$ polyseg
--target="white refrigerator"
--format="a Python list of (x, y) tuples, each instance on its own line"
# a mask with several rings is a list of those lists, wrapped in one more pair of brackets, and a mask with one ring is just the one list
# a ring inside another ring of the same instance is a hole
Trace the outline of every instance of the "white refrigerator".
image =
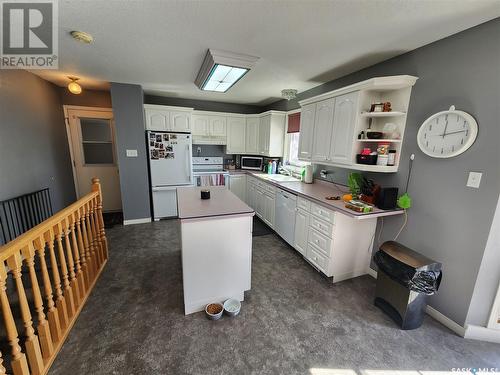
[(192, 175), (192, 141), (191, 134), (154, 131), (147, 131), (148, 152), (153, 206), (153, 215), (155, 220), (168, 217), (173, 217), (177, 216), (177, 203), (176, 188), (180, 186), (188, 186), (193, 184)]

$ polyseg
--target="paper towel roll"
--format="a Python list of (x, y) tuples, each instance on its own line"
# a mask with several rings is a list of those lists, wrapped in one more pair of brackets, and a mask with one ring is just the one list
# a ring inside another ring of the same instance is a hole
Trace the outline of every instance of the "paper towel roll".
[(306, 166), (305, 167), (304, 182), (307, 183), (313, 183), (313, 167), (312, 165), (308, 165)]

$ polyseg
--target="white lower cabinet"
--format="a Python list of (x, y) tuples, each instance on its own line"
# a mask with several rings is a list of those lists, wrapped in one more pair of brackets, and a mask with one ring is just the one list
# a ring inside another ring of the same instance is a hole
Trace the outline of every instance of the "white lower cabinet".
[(308, 240), (308, 233), (310, 216), (309, 212), (299, 208), (298, 207), (296, 211), (295, 224), (295, 228), (294, 245), (295, 249), (305, 256), (306, 255)]
[[(315, 268), (327, 276), (333, 278), (333, 283), (366, 274), (369, 267), (377, 219), (373, 218), (357, 219), (330, 209), (316, 203), (304, 197), (298, 197), (295, 215), (294, 247)], [(246, 187), (246, 194), (247, 202), (256, 212), (257, 216), (273, 229), (275, 228), (276, 187), (255, 177), (247, 176)]]
[(246, 194), (247, 190), (247, 188), (246, 175), (242, 174), (240, 175), (230, 175), (229, 178), (229, 187), (230, 191), (243, 201), (247, 202)]

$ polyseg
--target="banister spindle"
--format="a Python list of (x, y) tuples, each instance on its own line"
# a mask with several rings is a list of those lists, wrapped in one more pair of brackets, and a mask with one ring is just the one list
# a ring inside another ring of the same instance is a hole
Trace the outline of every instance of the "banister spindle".
[(100, 181), (98, 178), (92, 178), (92, 191), (98, 191), (97, 200), (97, 212), (98, 220), (97, 220), (99, 231), (99, 235), (100, 241), (102, 245), (103, 256), (106, 261), (108, 258), (108, 248), (107, 239), (105, 235), (104, 222), (103, 218), (102, 205), (102, 191)]
[(50, 331), (53, 343), (58, 343), (62, 336), (59, 315), (54, 303), (51, 283), (46, 263), (45, 256), (45, 240), (41, 237), (35, 240), (35, 244), (40, 260), (41, 265), (42, 275), (44, 286), (44, 291), (47, 302), (47, 310), (48, 308), (47, 316), (49, 323)]
[(76, 224), (77, 234), (78, 248), (81, 260), (84, 282), (84, 289), (87, 290), (90, 286), (90, 281), (89, 266), (86, 260), (86, 252), (84, 242), (84, 228), (83, 230), (81, 207), (75, 212), (76, 218)]
[(75, 215), (74, 211), (69, 218), (69, 230), (71, 234), (72, 245), (73, 255), (75, 263), (75, 267), (76, 279), (78, 294), (78, 305), (80, 305), (83, 298), (85, 294), (85, 287), (82, 268), (81, 265), (77, 238), (76, 236)]
[(61, 270), (62, 276), (62, 286), (64, 290), (64, 299), (66, 302), (66, 310), (68, 314), (68, 321), (74, 315), (75, 311), (75, 300), (69, 283), (68, 270), (68, 266), (66, 262), (66, 255), (64, 254), (64, 250), (62, 242), (63, 232), (62, 224), (59, 222), (54, 227), (54, 232), (56, 236), (58, 255), (59, 253), (59, 266)]
[[(63, 281), (64, 294), (67, 305), (68, 318), (70, 319), (74, 314), (76, 310), (75, 307), (75, 302), (73, 291), (71, 287), (70, 282), (68, 267), (68, 261), (64, 250), (62, 238), (67, 236), (66, 235), (63, 228), (64, 222), (62, 221), (55, 226), (54, 226), (58, 248), (58, 252), (60, 264), (60, 268), (62, 273)], [(68, 249), (66, 249), (67, 254)]]
[(31, 373), (37, 375), (42, 373), (44, 368), (39, 342), (37, 337), (33, 328), (32, 318), (25, 291), (22, 279), (22, 274), (21, 270), (22, 266), (21, 252), (17, 252), (7, 259), (7, 264), (11, 270), (16, 287), (23, 324), (24, 325), (26, 338), (25, 343), (26, 353), (31, 371)]
[(1, 351), (0, 352), (0, 375), (4, 375), (6, 374), (6, 370), (4, 366), (3, 365), (3, 359)]
[(74, 300), (74, 306), (75, 310), (78, 305), (79, 305), (80, 297), (79, 289), (77, 283), (75, 269), (75, 265), (73, 257), (72, 247), (69, 236), (70, 236), (70, 230), (69, 217), (66, 217), (62, 223), (64, 236), (67, 261), (69, 269), (70, 287), (71, 288)]
[(100, 250), (100, 246), (98, 242), (97, 233), (95, 223), (95, 216), (94, 201), (93, 199), (89, 201), (89, 216), (91, 231), (93, 251), (93, 255), (95, 263), (95, 267), (97, 273), (98, 272), (100, 268), (100, 256), (99, 254)]
[(68, 324), (68, 315), (66, 302), (62, 290), (61, 285), (61, 281), (59, 273), (57, 261), (55, 253), (54, 244), (54, 233), (52, 228), (45, 233), (45, 238), (49, 248), (49, 253), (50, 257), (53, 280), (56, 292), (56, 305), (59, 315), (62, 330), (66, 328)]
[(104, 261), (104, 253), (103, 244), (100, 237), (99, 223), (98, 216), (97, 199), (97, 195), (93, 200), (93, 219), (95, 231), (96, 242), (98, 245), (98, 250), (99, 267), (100, 269), (103, 265)]
[(88, 233), (88, 219), (87, 221), (88, 215), (86, 205), (83, 205), (81, 209), (82, 218), (81, 222), (82, 226), (83, 237), (85, 252), (85, 256), (88, 269), (89, 279), (89, 288), (92, 283), (94, 279), (94, 271), (90, 248)]
[(87, 255), (87, 261), (91, 264), (92, 276), (92, 280), (93, 282), (97, 274), (97, 268), (95, 256), (95, 249), (93, 243), (92, 232), (90, 220), (90, 209), (88, 201), (84, 206), (85, 208), (85, 225), (87, 233), (88, 250)]
[(18, 334), (6, 291), (7, 269), (6, 271), (5, 263), (2, 261), (0, 265), (0, 298), (2, 313), (8, 341), (11, 348), (11, 365), (14, 375), (29, 375), (29, 370), (25, 354), (22, 351), (19, 342)]
[(32, 242), (30, 241), (28, 245), (21, 251), (26, 261), (28, 267), (32, 289), (34, 304), (37, 315), (38, 322), (37, 329), (38, 337), (40, 342), (42, 357), (46, 360), (51, 356), (54, 350), (48, 322), (44, 313), (43, 301), (40, 290), (35, 269), (35, 261), (34, 263), (35, 250)]

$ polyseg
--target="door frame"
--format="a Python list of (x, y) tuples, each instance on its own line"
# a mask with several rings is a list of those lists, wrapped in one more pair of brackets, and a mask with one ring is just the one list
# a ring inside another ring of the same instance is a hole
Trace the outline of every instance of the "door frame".
[[(71, 136), (71, 131), (69, 119), (70, 111), (73, 110), (100, 112), (109, 112), (113, 113), (112, 108), (100, 107), (79, 106), (73, 105), (63, 105), (64, 118), (67, 138), (70, 154), (73, 179), (75, 191), (77, 198), (80, 194), (79, 193), (78, 180), (76, 171), (75, 158), (73, 146)], [(116, 140), (114, 128), (114, 117), (111, 121), (113, 142), (114, 149), (113, 151), (115, 155), (116, 161), (116, 166), (119, 174), (119, 169), (117, 157), (116, 152)]]

